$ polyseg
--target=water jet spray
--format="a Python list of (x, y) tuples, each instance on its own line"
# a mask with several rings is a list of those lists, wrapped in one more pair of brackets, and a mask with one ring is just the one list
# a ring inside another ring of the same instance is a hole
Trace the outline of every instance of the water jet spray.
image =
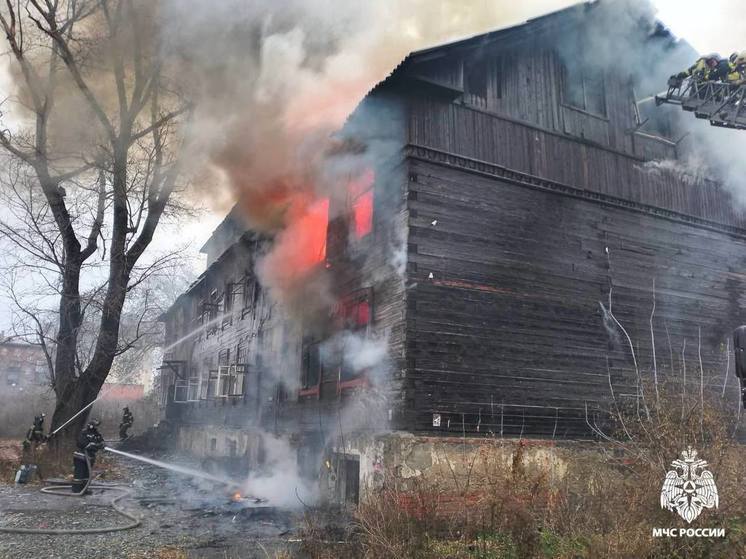
[(240, 490), (241, 484), (231, 480), (204, 472), (181, 466), (164, 462), (146, 457), (125, 452), (108, 447), (103, 447), (106, 451), (146, 463), (194, 478), (204, 479), (210, 481), (224, 485), (234, 490)]

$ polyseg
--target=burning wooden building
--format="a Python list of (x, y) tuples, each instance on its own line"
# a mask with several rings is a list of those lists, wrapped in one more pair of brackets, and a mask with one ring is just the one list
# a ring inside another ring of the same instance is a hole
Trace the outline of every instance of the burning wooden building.
[[(351, 181), (346, 197), (317, 202), (305, 244), (311, 273), (333, 277), (326, 322), (293, 320), (257, 277), (256, 265), (273, 239), (248, 230), (234, 210), (206, 243), (208, 269), (163, 317), (169, 334), (161, 378), (167, 418), (177, 426), (180, 447), (197, 452), (246, 458), (251, 464), (263, 461), (262, 433), (288, 438), (310, 477), (319, 473), (323, 448), (340, 458), (341, 494), (354, 500), (360, 480), (374, 474), (390, 458), (376, 433), (390, 437), (504, 436), (552, 439), (589, 438), (589, 423), (601, 420), (611, 394), (631, 402), (639, 397), (638, 374), (648, 380), (677, 378), (685, 360), (696, 374), (689, 380), (735, 394), (739, 382), (727, 368), (730, 333), (744, 320), (743, 273), (746, 257), (746, 221), (728, 191), (718, 182), (677, 169), (691, 147), (675, 111), (656, 110), (633, 74), (638, 67), (603, 63), (604, 35), (612, 43), (604, 5), (583, 4), (513, 27), (412, 53), (366, 96), (339, 135), (342, 143), (361, 145), (371, 167)], [(639, 21), (632, 35), (651, 56), (645, 75), (665, 86), (666, 77), (696, 55), (657, 23)]]

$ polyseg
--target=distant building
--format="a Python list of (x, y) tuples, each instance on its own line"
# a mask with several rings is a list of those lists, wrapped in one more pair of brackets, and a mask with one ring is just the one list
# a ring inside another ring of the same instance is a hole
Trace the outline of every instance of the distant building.
[(43, 350), (38, 346), (20, 342), (7, 342), (0, 342), (0, 389), (5, 393), (14, 390), (23, 390), (33, 387), (40, 387), (49, 385), (49, 372)]

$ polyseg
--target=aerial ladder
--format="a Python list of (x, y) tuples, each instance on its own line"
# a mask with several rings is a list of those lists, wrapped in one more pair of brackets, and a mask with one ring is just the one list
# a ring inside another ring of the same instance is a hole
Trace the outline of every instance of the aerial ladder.
[(687, 79), (676, 77), (671, 77), (668, 82), (668, 88), (666, 92), (655, 96), (656, 106), (666, 103), (681, 106), (683, 110), (693, 112), (697, 118), (709, 120), (713, 126), (735, 129), (746, 129), (746, 84), (740, 85), (711, 81), (704, 81), (691, 78)]

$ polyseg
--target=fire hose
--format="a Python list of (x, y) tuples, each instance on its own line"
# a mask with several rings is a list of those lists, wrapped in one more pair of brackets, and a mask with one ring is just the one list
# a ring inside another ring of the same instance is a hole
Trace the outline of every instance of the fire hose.
[(7, 533), (58, 535), (98, 534), (133, 529), (141, 524), (141, 520), (137, 517), (118, 506), (118, 502), (131, 494), (130, 489), (120, 484), (94, 484), (91, 463), (87, 453), (83, 452), (88, 468), (89, 475), (85, 485), (81, 491), (77, 493), (71, 492), (73, 486), (68, 484), (43, 487), (41, 493), (66, 497), (83, 497), (90, 488), (121, 491), (122, 493), (113, 499), (109, 504), (115, 512), (129, 520), (128, 525), (81, 529), (45, 529), (6, 527), (0, 527), (0, 532)]

